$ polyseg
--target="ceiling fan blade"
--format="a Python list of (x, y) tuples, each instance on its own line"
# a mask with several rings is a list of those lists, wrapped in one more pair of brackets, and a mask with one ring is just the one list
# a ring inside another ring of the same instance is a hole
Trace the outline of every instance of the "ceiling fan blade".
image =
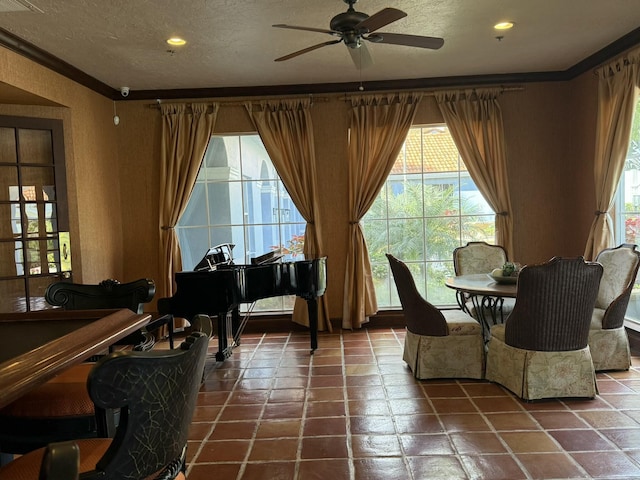
[(294, 26), (283, 24), (276, 24), (271, 27), (299, 30), (308, 31), (321, 33), (325, 33), (333, 35), (340, 35), (340, 33), (332, 30), (317, 28), (310, 27)]
[(356, 48), (351, 48), (347, 46), (347, 48), (356, 67), (360, 70), (367, 68), (373, 65), (373, 61), (369, 51), (365, 43), (361, 43), (360, 47)]
[(384, 43), (432, 49), (438, 49), (442, 47), (444, 43), (444, 39), (436, 37), (419, 36), (415, 35), (402, 34), (386, 33), (379, 32), (366, 39), (376, 43)]
[(406, 12), (393, 8), (384, 8), (384, 9), (372, 15), (355, 26), (355, 30), (362, 31), (373, 32), (389, 24), (407, 16)]
[(292, 58), (296, 57), (305, 53), (307, 53), (325, 46), (339, 43), (343, 40), (333, 40), (314, 45), (298, 51), (292, 53), (275, 59), (276, 62), (288, 60)]

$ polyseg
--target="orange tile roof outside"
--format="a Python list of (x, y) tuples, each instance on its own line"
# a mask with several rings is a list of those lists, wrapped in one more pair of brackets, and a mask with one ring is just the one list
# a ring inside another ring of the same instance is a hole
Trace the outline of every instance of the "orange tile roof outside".
[[(458, 150), (446, 126), (434, 126), (432, 127), (421, 127), (411, 128), (407, 136), (404, 147), (401, 151), (390, 173), (395, 174), (427, 173), (454, 172), (459, 170), (466, 171), (465, 165), (461, 162), (458, 168)], [(423, 157), (425, 164), (423, 169), (422, 163)]]

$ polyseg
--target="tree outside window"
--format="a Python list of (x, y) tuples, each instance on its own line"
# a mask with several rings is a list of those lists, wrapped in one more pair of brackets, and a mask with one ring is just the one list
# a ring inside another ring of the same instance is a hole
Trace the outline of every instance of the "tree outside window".
[(375, 202), (362, 220), (362, 225), (370, 256), (378, 304), (380, 308), (401, 306), (391, 277), (385, 253), (389, 252), (406, 263), (411, 270), (418, 288), (423, 296), (436, 305), (455, 305), (455, 293), (444, 285), (445, 278), (453, 275), (453, 249), (470, 241), (495, 242), (495, 216), (470, 177), (446, 126), (442, 125), (412, 127), (386, 182)]

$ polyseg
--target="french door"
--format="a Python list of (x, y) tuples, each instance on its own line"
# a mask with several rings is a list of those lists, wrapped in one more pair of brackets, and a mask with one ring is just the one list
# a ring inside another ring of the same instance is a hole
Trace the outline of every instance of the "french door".
[(69, 224), (66, 197), (66, 179), (64, 165), (64, 149), (62, 120), (0, 116), (0, 312), (23, 312), (48, 308), (44, 299), (44, 292), (48, 284), (71, 276), (71, 245), (69, 239)]

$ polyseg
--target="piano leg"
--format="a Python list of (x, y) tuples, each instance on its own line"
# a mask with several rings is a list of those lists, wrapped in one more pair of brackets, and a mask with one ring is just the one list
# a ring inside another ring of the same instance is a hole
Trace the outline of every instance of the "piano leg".
[(318, 328), (318, 314), (317, 297), (309, 297), (311, 298), (306, 298), (308, 310), (310, 337), (311, 349), (310, 354), (313, 354), (317, 348), (318, 344), (317, 336)]
[(237, 308), (231, 313), (226, 311), (218, 313), (217, 320), (218, 346), (218, 351), (215, 356), (216, 360), (222, 362), (232, 354), (233, 345), (229, 343), (228, 337), (229, 333), (233, 331), (233, 312), (237, 312)]
[(232, 318), (231, 322), (232, 328), (232, 348), (235, 346), (240, 345), (240, 341), (241, 333), (240, 331), (241, 323), (239, 311), (239, 308), (234, 308), (232, 311)]

